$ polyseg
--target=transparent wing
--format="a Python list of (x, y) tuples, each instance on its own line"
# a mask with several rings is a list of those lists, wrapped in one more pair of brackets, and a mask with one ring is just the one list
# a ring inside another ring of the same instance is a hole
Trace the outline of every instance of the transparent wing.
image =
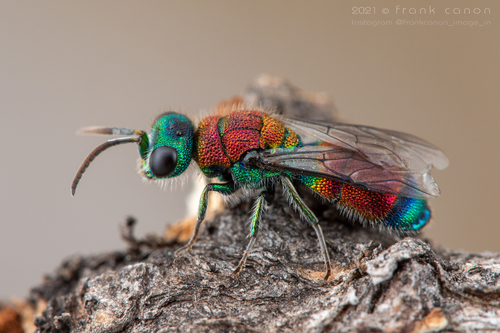
[(255, 155), (255, 162), (268, 167), (287, 170), (297, 173), (315, 175), (335, 179), (377, 192), (387, 193), (416, 198), (428, 198), (438, 196), (440, 191), (429, 172), (433, 165), (440, 170), (448, 166), (448, 159), (437, 147), (413, 135), (370, 127), (336, 123), (327, 125), (292, 119), (286, 119), (285, 124), (299, 135), (303, 142), (303, 147), (292, 149), (281, 148), (272, 150), (266, 150)]

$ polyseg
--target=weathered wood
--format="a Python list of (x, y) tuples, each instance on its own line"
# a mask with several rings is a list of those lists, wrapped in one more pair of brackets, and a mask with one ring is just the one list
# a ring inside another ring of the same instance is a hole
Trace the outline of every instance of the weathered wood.
[[(403, 238), (342, 220), (333, 207), (320, 204), (312, 195), (304, 197), (320, 219), (334, 267), (334, 274), (328, 282), (323, 282), (324, 266), (314, 230), (301, 220), (284, 199), (278, 187), (273, 201), (267, 209), (257, 242), (244, 270), (236, 277), (231, 276), (248, 241), (250, 202), (244, 202), (233, 208), (225, 210), (207, 220), (193, 250), (176, 257), (172, 252), (180, 246), (171, 238), (167, 241), (154, 235), (140, 241), (134, 238), (130, 219), (121, 232), (129, 245), (128, 250), (95, 256), (76, 256), (64, 262), (54, 274), (31, 292), (30, 301), (45, 312), (35, 320), (40, 332), (343, 332), (500, 332), (500, 254), (455, 253), (435, 247), (423, 238)], [(333, 105), (325, 96), (304, 92), (279, 78), (263, 77), (248, 89), (244, 101), (263, 105), (290, 116), (301, 117), (313, 115), (315, 119), (331, 120)], [(180, 229), (189, 228), (185, 220)]]
[(173, 255), (175, 246), (152, 250), (142, 247), (93, 257), (75, 257), (65, 262), (52, 277), (32, 292), (33, 300), (47, 300), (47, 309), (37, 323), (41, 332), (200, 332), (215, 331), (238, 332), (378, 332), (489, 331), (500, 330), (500, 256), (496, 254), (477, 255), (436, 250), (425, 240), (416, 238), (399, 239), (395, 236), (341, 221), (332, 209), (316, 206), (336, 270), (328, 283), (323, 283), (324, 267), (313, 229), (303, 222), (279, 195), (267, 211), (258, 243), (242, 273), (236, 277), (230, 276), (247, 244), (249, 203), (244, 203), (231, 210), (226, 210), (207, 223), (194, 248), (186, 254), (177, 257)]

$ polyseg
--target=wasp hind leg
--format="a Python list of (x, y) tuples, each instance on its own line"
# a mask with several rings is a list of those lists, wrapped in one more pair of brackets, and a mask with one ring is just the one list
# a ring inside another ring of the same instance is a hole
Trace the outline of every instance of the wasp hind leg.
[(332, 273), (332, 266), (327, 249), (325, 239), (321, 228), (318, 220), (314, 213), (310, 210), (300, 197), (297, 191), (288, 177), (282, 177), (282, 182), (285, 193), (288, 195), (290, 200), (299, 211), (301, 215), (314, 229), (317, 235), (319, 243), (320, 249), (324, 257), (325, 265), (327, 271), (324, 280), (327, 281)]
[(175, 256), (191, 248), (195, 241), (199, 233), (199, 230), (203, 221), (205, 217), (208, 205), (208, 195), (210, 191), (214, 191), (220, 193), (224, 195), (230, 195), (236, 191), (235, 186), (233, 182), (226, 183), (213, 183), (206, 185), (201, 195), (199, 203), (198, 216), (194, 231), (192, 236), (188, 243), (183, 246), (175, 251)]
[(252, 217), (251, 222), (251, 227), (250, 240), (237, 267), (234, 271), (232, 275), (234, 276), (241, 272), (244, 266), (256, 239), (257, 239), (258, 229), (261, 220), (264, 207), (265, 203), (264, 194), (260, 195), (255, 203)]

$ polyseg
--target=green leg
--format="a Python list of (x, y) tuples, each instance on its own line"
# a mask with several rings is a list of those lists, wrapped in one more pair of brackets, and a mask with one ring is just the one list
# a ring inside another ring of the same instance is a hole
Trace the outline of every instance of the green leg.
[(261, 219), (264, 206), (265, 205), (264, 194), (259, 196), (255, 203), (254, 208), (253, 214), (251, 222), (251, 229), (250, 240), (244, 253), (236, 269), (234, 270), (233, 275), (240, 273), (243, 268), (255, 241), (258, 233), (258, 229)]
[(208, 195), (210, 191), (215, 191), (220, 193), (224, 195), (230, 195), (236, 191), (233, 181), (228, 183), (212, 183), (207, 185), (204, 189), (200, 198), (199, 204), (198, 217), (193, 234), (191, 238), (188, 243), (177, 250), (175, 252), (176, 255), (186, 250), (190, 249), (196, 240), (202, 223), (205, 217), (208, 205)]
[(317, 218), (314, 214), (306, 205), (302, 200), (296, 190), (291, 181), (288, 177), (282, 177), (282, 183), (285, 191), (289, 196), (291, 200), (304, 219), (311, 224), (315, 231), (317, 235), (319, 242), (320, 249), (324, 257), (327, 272), (325, 276), (325, 282), (330, 277), (331, 273), (331, 263), (327, 249), (325, 239)]

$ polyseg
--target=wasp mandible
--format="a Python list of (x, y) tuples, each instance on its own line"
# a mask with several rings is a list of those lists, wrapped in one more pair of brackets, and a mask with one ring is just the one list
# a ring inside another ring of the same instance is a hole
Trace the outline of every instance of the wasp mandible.
[(196, 127), (187, 116), (173, 112), (166, 112), (156, 117), (149, 135), (145, 131), (122, 128), (98, 127), (83, 128), (83, 133), (123, 135), (129, 136), (110, 140), (95, 148), (86, 158), (74, 178), (71, 188), (72, 196), (82, 176), (96, 156), (112, 146), (128, 143), (138, 143), (140, 158), (140, 173), (148, 179), (161, 181), (179, 176), (185, 172), (193, 160), (207, 178), (221, 180), (207, 184), (199, 200), (198, 216), (193, 235), (186, 245), (178, 249), (176, 253), (189, 249), (194, 244), (207, 211), (209, 192), (213, 191), (228, 196), (239, 193), (257, 193), (251, 219), (250, 240), (234, 273), (239, 273), (243, 268), (257, 236), (265, 204), (266, 193), (277, 183), (281, 184), (284, 193), (305, 221), (309, 223), (316, 232), (326, 267), (325, 281), (329, 278), (332, 268), (323, 233), (316, 216), (306, 205), (295, 188), (294, 183), (301, 183), (324, 199), (333, 204), (346, 216), (361, 223), (390, 229), (401, 234), (415, 233), (427, 224), (432, 216), (426, 200), (439, 195), (439, 189), (429, 172), (432, 166), (443, 170), (448, 164), (448, 159), (437, 147), (412, 135), (394, 131), (341, 123), (323, 124), (284, 118), (253, 108), (239, 107), (202, 119)]

